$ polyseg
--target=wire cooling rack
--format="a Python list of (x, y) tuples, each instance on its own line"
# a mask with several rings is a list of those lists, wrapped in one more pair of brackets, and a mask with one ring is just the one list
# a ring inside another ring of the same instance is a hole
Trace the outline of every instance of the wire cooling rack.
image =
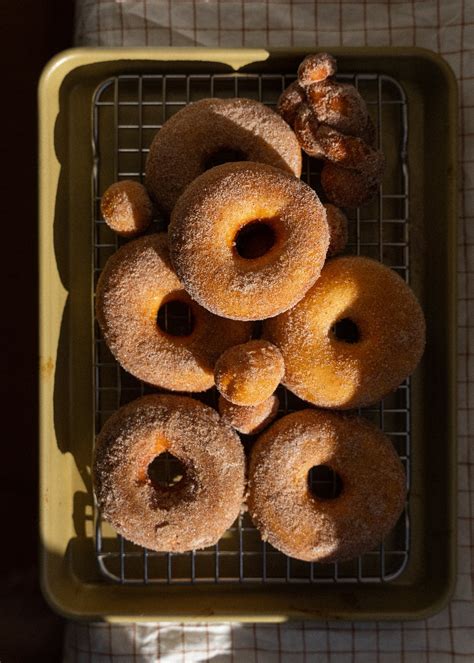
[[(322, 565), (290, 559), (262, 540), (246, 514), (242, 514), (214, 547), (185, 554), (158, 553), (135, 546), (119, 535), (95, 513), (96, 555), (102, 575), (111, 581), (122, 583), (320, 583), (383, 583), (397, 578), (406, 566), (410, 543), (408, 504), (396, 527), (379, 548), (349, 562)], [(295, 77), (275, 74), (194, 74), (190, 75), (126, 75), (107, 79), (96, 89), (92, 109), (93, 266), (95, 282), (107, 259), (123, 242), (105, 225), (100, 214), (100, 198), (107, 186), (119, 179), (143, 179), (146, 155), (153, 136), (167, 119), (190, 102), (207, 97), (245, 97), (259, 100), (274, 108), (279, 94)], [(383, 187), (372, 204), (354, 211), (350, 217), (348, 252), (376, 258), (392, 268), (409, 283), (409, 243), (407, 143), (408, 130), (406, 96), (398, 82), (389, 76), (374, 74), (338, 76), (355, 84), (366, 100), (377, 129), (377, 140), (388, 158)], [(123, 371), (108, 350), (95, 323), (94, 366), (96, 433), (100, 430), (107, 418), (122, 405), (153, 390)], [(379, 405), (362, 410), (361, 414), (376, 423), (392, 440), (406, 469), (407, 484), (410, 488), (410, 385), (407, 381)], [(337, 491), (336, 476), (318, 472), (309, 477), (314, 491), (329, 497)], [(156, 479), (171, 485), (179, 469), (169, 457), (161, 456), (155, 464)], [(319, 193), (320, 164), (306, 156), (302, 178)], [(280, 386), (280, 416), (308, 406)], [(165, 311), (159, 326), (186, 325), (182, 311)], [(203, 402), (216, 406), (215, 390), (202, 395)], [(164, 220), (157, 218), (150, 232), (163, 228)], [(252, 441), (243, 436), (246, 447)]]

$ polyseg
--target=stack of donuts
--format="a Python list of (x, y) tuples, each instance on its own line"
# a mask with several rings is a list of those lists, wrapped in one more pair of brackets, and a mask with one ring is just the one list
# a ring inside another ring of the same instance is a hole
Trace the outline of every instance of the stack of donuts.
[[(383, 173), (384, 156), (374, 146), (375, 131), (364, 101), (353, 86), (335, 81), (336, 61), (328, 54), (309, 55), (299, 66), (297, 80), (282, 93), (276, 112), (252, 99), (205, 99), (188, 105), (168, 119), (152, 141), (147, 159), (145, 184), (124, 180), (111, 185), (102, 196), (101, 209), (107, 225), (127, 240), (107, 262), (96, 286), (96, 315), (104, 340), (122, 368), (157, 391), (125, 405), (109, 418), (96, 440), (93, 467), (94, 490), (102, 517), (131, 542), (159, 551), (182, 552), (215, 544), (243, 509), (247, 509), (262, 538), (287, 555), (308, 561), (333, 562), (358, 556), (380, 543), (397, 521), (406, 502), (406, 473), (389, 439), (371, 423), (350, 411), (380, 401), (413, 372), (422, 356), (425, 340), (424, 316), (413, 292), (393, 270), (369, 258), (341, 254), (347, 243), (347, 217), (342, 209), (364, 204), (377, 192)], [(340, 477), (340, 492), (333, 500), (315, 493), (309, 479), (313, 467), (327, 466)], [(321, 183), (326, 199), (322, 202), (314, 190), (301, 180), (302, 150), (321, 161)], [(156, 458), (167, 452), (180, 462), (183, 474), (170, 485), (157, 480), (151, 469)], [(276, 391), (281, 383), (301, 400), (301, 410), (279, 417), (280, 405)], [(186, 323), (173, 329), (161, 323), (163, 312), (173, 307), (187, 310)], [(214, 389), (218, 392), (217, 410), (187, 395)], [(170, 218), (167, 232), (154, 232), (151, 224), (157, 210)]]

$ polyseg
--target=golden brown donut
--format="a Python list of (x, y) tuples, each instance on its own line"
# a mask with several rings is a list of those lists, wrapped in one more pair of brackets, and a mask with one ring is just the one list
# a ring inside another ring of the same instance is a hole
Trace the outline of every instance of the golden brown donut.
[[(93, 465), (93, 483), (98, 505), (103, 518), (127, 539), (136, 544), (158, 551), (182, 552), (214, 545), (239, 514), (244, 491), (245, 463), (243, 448), (236, 433), (221, 421), (217, 413), (211, 408), (188, 397), (164, 395), (146, 395), (121, 408), (108, 419), (96, 441)], [(183, 479), (171, 485), (156, 483), (150, 475), (150, 466), (157, 456), (166, 452), (175, 457), (184, 469)]]
[(205, 99), (189, 104), (169, 119), (157, 133), (151, 145), (146, 165), (146, 185), (159, 206), (166, 211), (170, 212), (181, 194), (190, 183), (209, 168), (226, 162), (252, 161), (265, 163), (300, 177), (302, 164), (301, 151), (296, 137), (279, 115), (259, 102), (245, 98), (222, 99)]
[(332, 203), (338, 207), (342, 207), (353, 208), (361, 206), (369, 202), (373, 199), (379, 189), (380, 182), (378, 176), (369, 176), (365, 173), (341, 167), (329, 162), (325, 163), (321, 172), (321, 184), (326, 196)]
[(342, 210), (335, 206), (327, 202), (324, 206), (326, 210), (327, 219), (330, 237), (330, 241), (327, 256), (329, 258), (343, 252), (346, 246), (348, 239), (348, 219)]
[(246, 434), (256, 434), (269, 425), (277, 415), (279, 406), (279, 400), (276, 394), (272, 394), (269, 398), (254, 406), (242, 406), (236, 405), (227, 400), (221, 395), (219, 396), (218, 407), (221, 417), (223, 421), (241, 433)]
[(200, 176), (186, 189), (173, 210), (169, 231), (171, 260), (182, 283), (193, 299), (212, 312), (230, 318), (244, 320), (260, 320), (277, 314), (295, 304), (318, 277), (326, 255), (329, 239), (325, 210), (314, 191), (299, 179), (273, 167), (258, 163), (244, 162), (218, 166)]
[(299, 84), (304, 87), (323, 81), (337, 72), (337, 64), (335, 58), (328, 53), (323, 52), (306, 56), (304, 60), (299, 65), (297, 74)]
[[(105, 340), (112, 353), (123, 368), (138, 378), (153, 385), (171, 390), (197, 392), (209, 389), (214, 383), (214, 365), (220, 354), (230, 346), (244, 342), (250, 338), (251, 325), (223, 319), (210, 313), (191, 300), (179, 281), (170, 264), (166, 233), (160, 233), (143, 237), (126, 244), (110, 257), (101, 273), (96, 292), (96, 315)], [(158, 312), (163, 305), (172, 302), (180, 302), (189, 307), (193, 323), (192, 332), (186, 335), (178, 336), (163, 331), (157, 323)]]
[(413, 292), (400, 276), (384, 265), (368, 258), (353, 256), (343, 256), (328, 260), (317, 282), (294, 308), (264, 323), (263, 336), (279, 347), (284, 357), (285, 367), (284, 385), (301, 398), (318, 406), (341, 409), (355, 408), (375, 403), (392, 391), (414, 371), (423, 353), (425, 342), (425, 323), (423, 313)]
[(107, 225), (119, 235), (126, 237), (132, 237), (141, 233), (150, 225), (153, 217), (153, 209), (151, 201), (144, 186), (135, 180), (121, 180), (110, 185), (103, 194), (101, 201), (101, 213)]
[[(389, 439), (373, 425), (361, 418), (345, 416), (329, 412), (308, 409), (289, 414), (276, 422), (259, 437), (252, 450), (250, 459), (248, 508), (253, 521), (260, 531), (262, 538), (287, 555), (306, 561), (331, 562), (347, 560), (369, 551), (379, 544), (396, 523), (403, 509), (406, 493), (404, 469)], [(340, 495), (332, 499), (319, 497), (309, 487), (309, 471), (316, 466), (328, 467), (338, 474), (343, 486)]]
[(216, 363), (214, 373), (216, 386), (219, 391), (228, 401), (241, 406), (252, 406), (257, 405), (268, 399), (276, 389), (284, 374), (284, 364), (282, 355), (278, 348), (267, 340), (259, 339), (228, 348), (219, 358)]

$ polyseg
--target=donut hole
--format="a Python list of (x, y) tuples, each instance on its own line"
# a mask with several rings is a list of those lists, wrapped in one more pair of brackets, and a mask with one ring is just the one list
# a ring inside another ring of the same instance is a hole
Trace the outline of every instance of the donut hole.
[(204, 163), (204, 169), (208, 170), (212, 168), (226, 163), (243, 161), (247, 161), (247, 157), (242, 151), (237, 148), (234, 148), (223, 146), (206, 156)]
[(309, 470), (307, 479), (309, 489), (312, 495), (320, 499), (334, 499), (340, 496), (343, 488), (342, 480), (338, 473), (333, 470), (330, 466), (324, 465), (317, 465), (319, 466), (314, 466)]
[(160, 329), (171, 336), (188, 336), (193, 332), (195, 323), (194, 317), (190, 305), (185, 302), (178, 300), (171, 300), (162, 304), (158, 311), (157, 318), (157, 324)]
[(242, 227), (238, 232), (234, 240), (235, 249), (238, 255), (243, 258), (249, 260), (261, 257), (268, 253), (276, 243), (276, 234), (274, 229), (271, 224), (263, 220), (254, 220)]
[(356, 323), (352, 319), (348, 318), (343, 318), (335, 323), (331, 329), (333, 335), (337, 340), (342, 342), (351, 344), (356, 343), (360, 340), (360, 331)]
[(183, 464), (174, 456), (167, 452), (163, 452), (154, 458), (152, 462), (148, 465), (147, 474), (149, 480), (156, 489), (171, 489), (179, 485), (185, 476), (185, 469)]

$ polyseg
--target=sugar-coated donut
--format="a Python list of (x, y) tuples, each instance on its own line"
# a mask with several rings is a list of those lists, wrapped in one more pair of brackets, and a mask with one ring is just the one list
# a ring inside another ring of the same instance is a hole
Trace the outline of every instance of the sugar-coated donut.
[(243, 98), (221, 99), (205, 99), (189, 104), (170, 118), (157, 133), (151, 145), (146, 165), (146, 185), (159, 206), (166, 211), (170, 212), (180, 195), (190, 183), (209, 168), (230, 161), (252, 161), (265, 163), (300, 177), (302, 164), (301, 151), (296, 137), (279, 115), (259, 102)]
[(279, 406), (279, 400), (276, 394), (272, 394), (269, 398), (254, 406), (242, 406), (236, 405), (227, 400), (221, 395), (219, 396), (218, 405), (219, 412), (223, 421), (241, 433), (246, 434), (257, 434), (270, 424), (277, 415)]
[(108, 226), (118, 234), (125, 237), (131, 237), (141, 233), (150, 225), (153, 215), (153, 210), (151, 201), (144, 186), (135, 180), (121, 180), (110, 185), (103, 194), (101, 201), (101, 213)]
[(338, 82), (332, 77), (336, 70), (335, 60), (325, 52), (306, 57), (298, 69), (298, 79), (282, 92), (277, 104), (277, 110), (293, 129), (300, 145), (307, 155), (325, 162), (321, 175), (322, 188), (328, 200), (338, 206), (355, 207), (368, 203), (376, 194), (382, 180), (385, 162), (382, 152), (375, 148), (375, 128), (364, 100), (354, 85)]
[(423, 353), (425, 342), (425, 323), (423, 313), (413, 292), (397, 273), (382, 264), (368, 258), (353, 256), (343, 256), (328, 260), (319, 279), (302, 300), (294, 308), (264, 323), (263, 336), (279, 347), (284, 357), (285, 367), (284, 385), (301, 398), (318, 406), (341, 409), (355, 408), (377, 402), (393, 390), (414, 371)]
[(323, 81), (337, 72), (337, 64), (335, 58), (328, 53), (324, 53), (311, 54), (305, 57), (298, 67), (298, 81), (301, 86), (306, 87)]
[(284, 374), (284, 363), (281, 351), (274, 345), (265, 339), (258, 339), (228, 348), (219, 358), (216, 363), (214, 373), (216, 386), (219, 391), (228, 401), (241, 406), (254, 406), (268, 399), (276, 389)]
[(329, 239), (325, 210), (314, 191), (299, 179), (273, 167), (258, 163), (245, 162), (219, 165), (200, 176), (186, 189), (173, 210), (169, 231), (171, 260), (182, 283), (193, 299), (212, 312), (230, 318), (244, 320), (259, 320), (275, 315), (295, 305), (318, 277), (326, 256)]
[[(306, 561), (332, 562), (350, 559), (369, 551), (379, 544), (396, 523), (404, 506), (406, 494), (404, 469), (389, 439), (379, 430), (363, 419), (317, 410), (301, 410), (281, 418), (259, 437), (251, 452), (249, 471), (249, 489), (248, 504), (249, 512), (263, 539), (287, 555)], [(316, 466), (326, 466), (338, 474), (343, 487), (339, 495), (333, 499), (318, 497), (309, 485), (309, 471)]]
[[(136, 544), (158, 551), (182, 552), (214, 545), (239, 514), (244, 491), (245, 459), (243, 448), (236, 433), (221, 421), (216, 411), (191, 398), (173, 395), (147, 395), (121, 408), (108, 419), (96, 441), (93, 465), (93, 485), (102, 517), (127, 539)], [(154, 482), (148, 469), (156, 457), (166, 452), (175, 457), (185, 470), (182, 479), (172, 486)]]
[[(208, 389), (214, 384), (214, 365), (220, 354), (230, 346), (244, 342), (250, 338), (252, 325), (228, 320), (215, 316), (194, 302), (183, 288), (170, 264), (166, 233), (160, 233), (142, 237), (126, 244), (109, 258), (99, 279), (96, 294), (96, 315), (105, 340), (112, 353), (123, 368), (138, 378), (153, 385), (171, 390), (196, 392)], [(158, 312), (163, 305), (172, 302), (179, 302), (189, 307), (193, 325), (191, 332), (181, 336), (174, 336), (160, 328), (157, 322)]]
[(327, 202), (324, 206), (326, 210), (327, 219), (330, 237), (330, 241), (327, 256), (329, 258), (343, 252), (346, 246), (348, 239), (348, 219), (342, 210), (335, 206)]

